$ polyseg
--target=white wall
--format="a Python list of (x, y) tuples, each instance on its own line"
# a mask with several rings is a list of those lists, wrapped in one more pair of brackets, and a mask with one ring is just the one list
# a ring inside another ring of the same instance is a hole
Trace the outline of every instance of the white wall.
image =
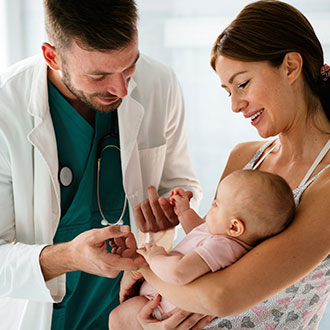
[(7, 36), (6, 34), (7, 28), (6, 29), (7, 24), (6, 17), (8, 17), (4, 14), (6, 13), (5, 0), (0, 0), (0, 13), (3, 13), (2, 18), (0, 15), (0, 70), (4, 69), (7, 65), (8, 63), (6, 47), (7, 43)]
[[(186, 102), (186, 123), (192, 157), (197, 177), (199, 178), (204, 191), (204, 197), (200, 209), (200, 215), (205, 214), (213, 198), (218, 181), (224, 167), (230, 151), (236, 144), (243, 141), (260, 139), (255, 130), (242, 116), (233, 114), (230, 109), (230, 100), (220, 86), (219, 80), (209, 65), (209, 57), (212, 43), (225, 25), (230, 22), (243, 7), (251, 1), (241, 0), (222, 1), (218, 0), (137, 0), (140, 12), (140, 47), (142, 51), (171, 65), (176, 72), (181, 83)], [(0, 0), (0, 65), (0, 69), (22, 58), (39, 52), (41, 43), (44, 39), (42, 0)], [(324, 47), (326, 62), (330, 65), (330, 0), (288, 0), (287, 2), (297, 7), (310, 19)], [(319, 330), (330, 329), (330, 310)], [(7, 25), (7, 30), (3, 29)]]
[[(167, 7), (163, 2), (161, 10), (155, 6), (155, 0), (138, 0), (140, 11), (140, 45), (142, 50), (170, 64), (175, 70), (181, 82), (186, 102), (186, 115), (190, 146), (196, 173), (202, 184), (204, 191), (204, 199), (200, 209), (201, 215), (205, 213), (209, 206), (229, 153), (233, 146), (242, 141), (260, 139), (255, 130), (242, 116), (231, 113), (230, 100), (220, 86), (219, 80), (209, 65), (210, 52), (213, 42), (221, 31), (249, 1), (243, 0), (234, 0), (227, 2), (212, 0), (203, 0), (203, 7), (200, 0), (179, 0), (167, 2)], [(330, 56), (330, 29), (328, 28), (330, 19), (330, 2), (326, 0), (316, 0), (312, 3), (308, 0), (303, 1), (286, 1), (302, 10), (311, 21), (319, 37), (323, 43), (328, 63)]]

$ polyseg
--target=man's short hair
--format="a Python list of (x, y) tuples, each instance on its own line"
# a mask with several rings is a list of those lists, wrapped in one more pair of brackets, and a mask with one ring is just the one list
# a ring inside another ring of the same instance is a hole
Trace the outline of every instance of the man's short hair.
[(49, 40), (56, 47), (62, 49), (69, 48), (73, 40), (82, 48), (102, 51), (113, 50), (117, 50), (126, 47), (132, 41), (136, 34), (138, 14), (136, 4), (134, 0), (44, 0), (46, 30)]

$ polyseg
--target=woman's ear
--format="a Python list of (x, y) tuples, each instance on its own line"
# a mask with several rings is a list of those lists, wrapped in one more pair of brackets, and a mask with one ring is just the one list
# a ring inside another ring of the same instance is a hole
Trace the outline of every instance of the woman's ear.
[(57, 56), (55, 47), (50, 44), (46, 42), (43, 42), (41, 49), (42, 47), (43, 56), (46, 62), (50, 68), (56, 71), (60, 69), (59, 68)]
[(243, 221), (237, 218), (233, 218), (230, 222), (229, 227), (227, 230), (227, 234), (230, 236), (234, 237), (238, 237), (242, 235), (245, 231), (245, 226)]
[(298, 78), (301, 74), (303, 65), (303, 59), (300, 53), (296, 52), (288, 52), (284, 57), (282, 65), (284, 65), (285, 72), (290, 84), (294, 83)]

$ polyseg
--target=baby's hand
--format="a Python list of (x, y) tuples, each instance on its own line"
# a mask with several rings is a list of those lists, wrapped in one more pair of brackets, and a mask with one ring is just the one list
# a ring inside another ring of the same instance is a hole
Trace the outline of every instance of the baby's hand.
[(174, 212), (175, 212), (177, 216), (179, 216), (184, 212), (190, 208), (189, 200), (190, 200), (188, 195), (186, 191), (185, 191), (181, 188), (174, 188), (170, 193), (170, 201), (171, 203), (174, 207)]
[(166, 250), (163, 247), (155, 245), (151, 245), (150, 243), (146, 243), (144, 246), (144, 247), (138, 249), (137, 252), (143, 256), (149, 264), (153, 257), (160, 256), (167, 256), (168, 254)]

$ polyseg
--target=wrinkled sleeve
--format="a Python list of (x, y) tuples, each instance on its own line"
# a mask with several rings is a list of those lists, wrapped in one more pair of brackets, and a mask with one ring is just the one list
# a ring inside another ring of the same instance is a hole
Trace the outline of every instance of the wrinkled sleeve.
[(185, 127), (185, 113), (184, 102), (180, 84), (173, 72), (171, 71), (166, 105), (167, 117), (167, 128), (166, 135), (167, 143), (165, 164), (159, 190), (161, 194), (165, 195), (172, 189), (176, 187), (182, 187), (183, 189), (192, 191), (194, 196), (191, 202), (191, 207), (197, 211), (202, 195), (202, 191), (198, 181), (195, 176), (191, 160), (188, 149), (188, 144)]
[(39, 259), (40, 252), (46, 245), (33, 245), (16, 242), (14, 203), (10, 162), (10, 155), (4, 139), (0, 131), (0, 262), (0, 298), (18, 298), (39, 301), (44, 301), (53, 302), (61, 298), (62, 294), (53, 289), (53, 294), (51, 294), (49, 288), (55, 288), (54, 280), (45, 283), (41, 270)]
[[(185, 113), (184, 102), (181, 87), (177, 78), (172, 70), (168, 69), (167, 75), (163, 75), (162, 87), (161, 89), (165, 100), (162, 105), (162, 111), (166, 112), (166, 126), (165, 130), (166, 144), (166, 154), (158, 191), (161, 196), (168, 197), (171, 190), (177, 187), (181, 187), (185, 190), (193, 191), (193, 197), (190, 202), (191, 207), (197, 212), (202, 195), (202, 191), (199, 182), (195, 176), (191, 160), (188, 149), (188, 144), (185, 127)], [(174, 227), (169, 230), (145, 234), (139, 233), (138, 240), (140, 245), (147, 241), (165, 247), (168, 251), (172, 248), (176, 233)]]

